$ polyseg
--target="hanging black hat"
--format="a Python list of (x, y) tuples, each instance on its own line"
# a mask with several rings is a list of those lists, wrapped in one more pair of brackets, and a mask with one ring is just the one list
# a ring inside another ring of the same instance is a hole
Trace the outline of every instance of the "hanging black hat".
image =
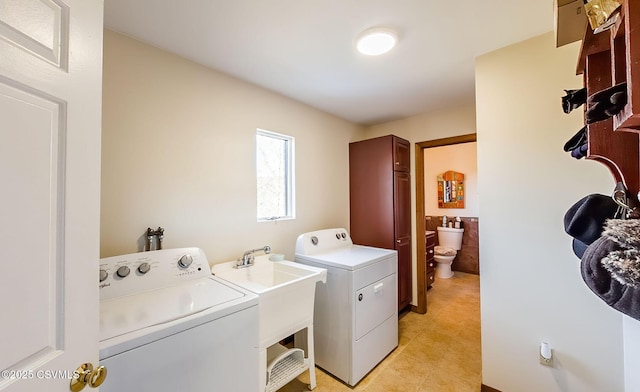
[(567, 233), (588, 246), (601, 236), (604, 224), (606, 219), (614, 218), (619, 207), (611, 197), (599, 194), (592, 194), (583, 198), (574, 204), (566, 213), (564, 217), (564, 226)]

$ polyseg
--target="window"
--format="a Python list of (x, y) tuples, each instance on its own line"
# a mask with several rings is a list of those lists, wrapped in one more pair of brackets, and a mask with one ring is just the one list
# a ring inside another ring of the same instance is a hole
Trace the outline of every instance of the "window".
[(258, 221), (285, 219), (295, 219), (294, 196), (294, 138), (289, 136), (258, 129), (256, 135), (256, 162), (257, 184), (257, 217)]

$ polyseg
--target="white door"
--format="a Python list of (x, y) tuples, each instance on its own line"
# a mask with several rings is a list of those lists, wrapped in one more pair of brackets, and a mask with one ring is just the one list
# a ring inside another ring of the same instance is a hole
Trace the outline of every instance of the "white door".
[(98, 337), (99, 309), (98, 288), (100, 163), (103, 2), (99, 0), (0, 0), (0, 305), (0, 392), (69, 391), (69, 377), (80, 364), (88, 362), (98, 365)]

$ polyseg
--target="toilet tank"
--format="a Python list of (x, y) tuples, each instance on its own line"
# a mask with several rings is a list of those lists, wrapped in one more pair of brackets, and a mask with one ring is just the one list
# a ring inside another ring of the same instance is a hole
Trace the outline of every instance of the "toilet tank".
[(451, 248), (455, 250), (460, 250), (461, 248), (464, 229), (453, 228), (441, 227), (437, 227), (437, 232), (439, 245), (445, 247)]

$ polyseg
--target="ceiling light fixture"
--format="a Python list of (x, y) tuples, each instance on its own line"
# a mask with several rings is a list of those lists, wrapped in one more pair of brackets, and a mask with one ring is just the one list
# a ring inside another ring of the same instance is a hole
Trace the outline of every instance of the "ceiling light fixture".
[(394, 30), (387, 28), (371, 28), (363, 32), (357, 37), (356, 44), (357, 49), (360, 53), (371, 56), (381, 55), (391, 50), (395, 45), (397, 41), (397, 35)]

